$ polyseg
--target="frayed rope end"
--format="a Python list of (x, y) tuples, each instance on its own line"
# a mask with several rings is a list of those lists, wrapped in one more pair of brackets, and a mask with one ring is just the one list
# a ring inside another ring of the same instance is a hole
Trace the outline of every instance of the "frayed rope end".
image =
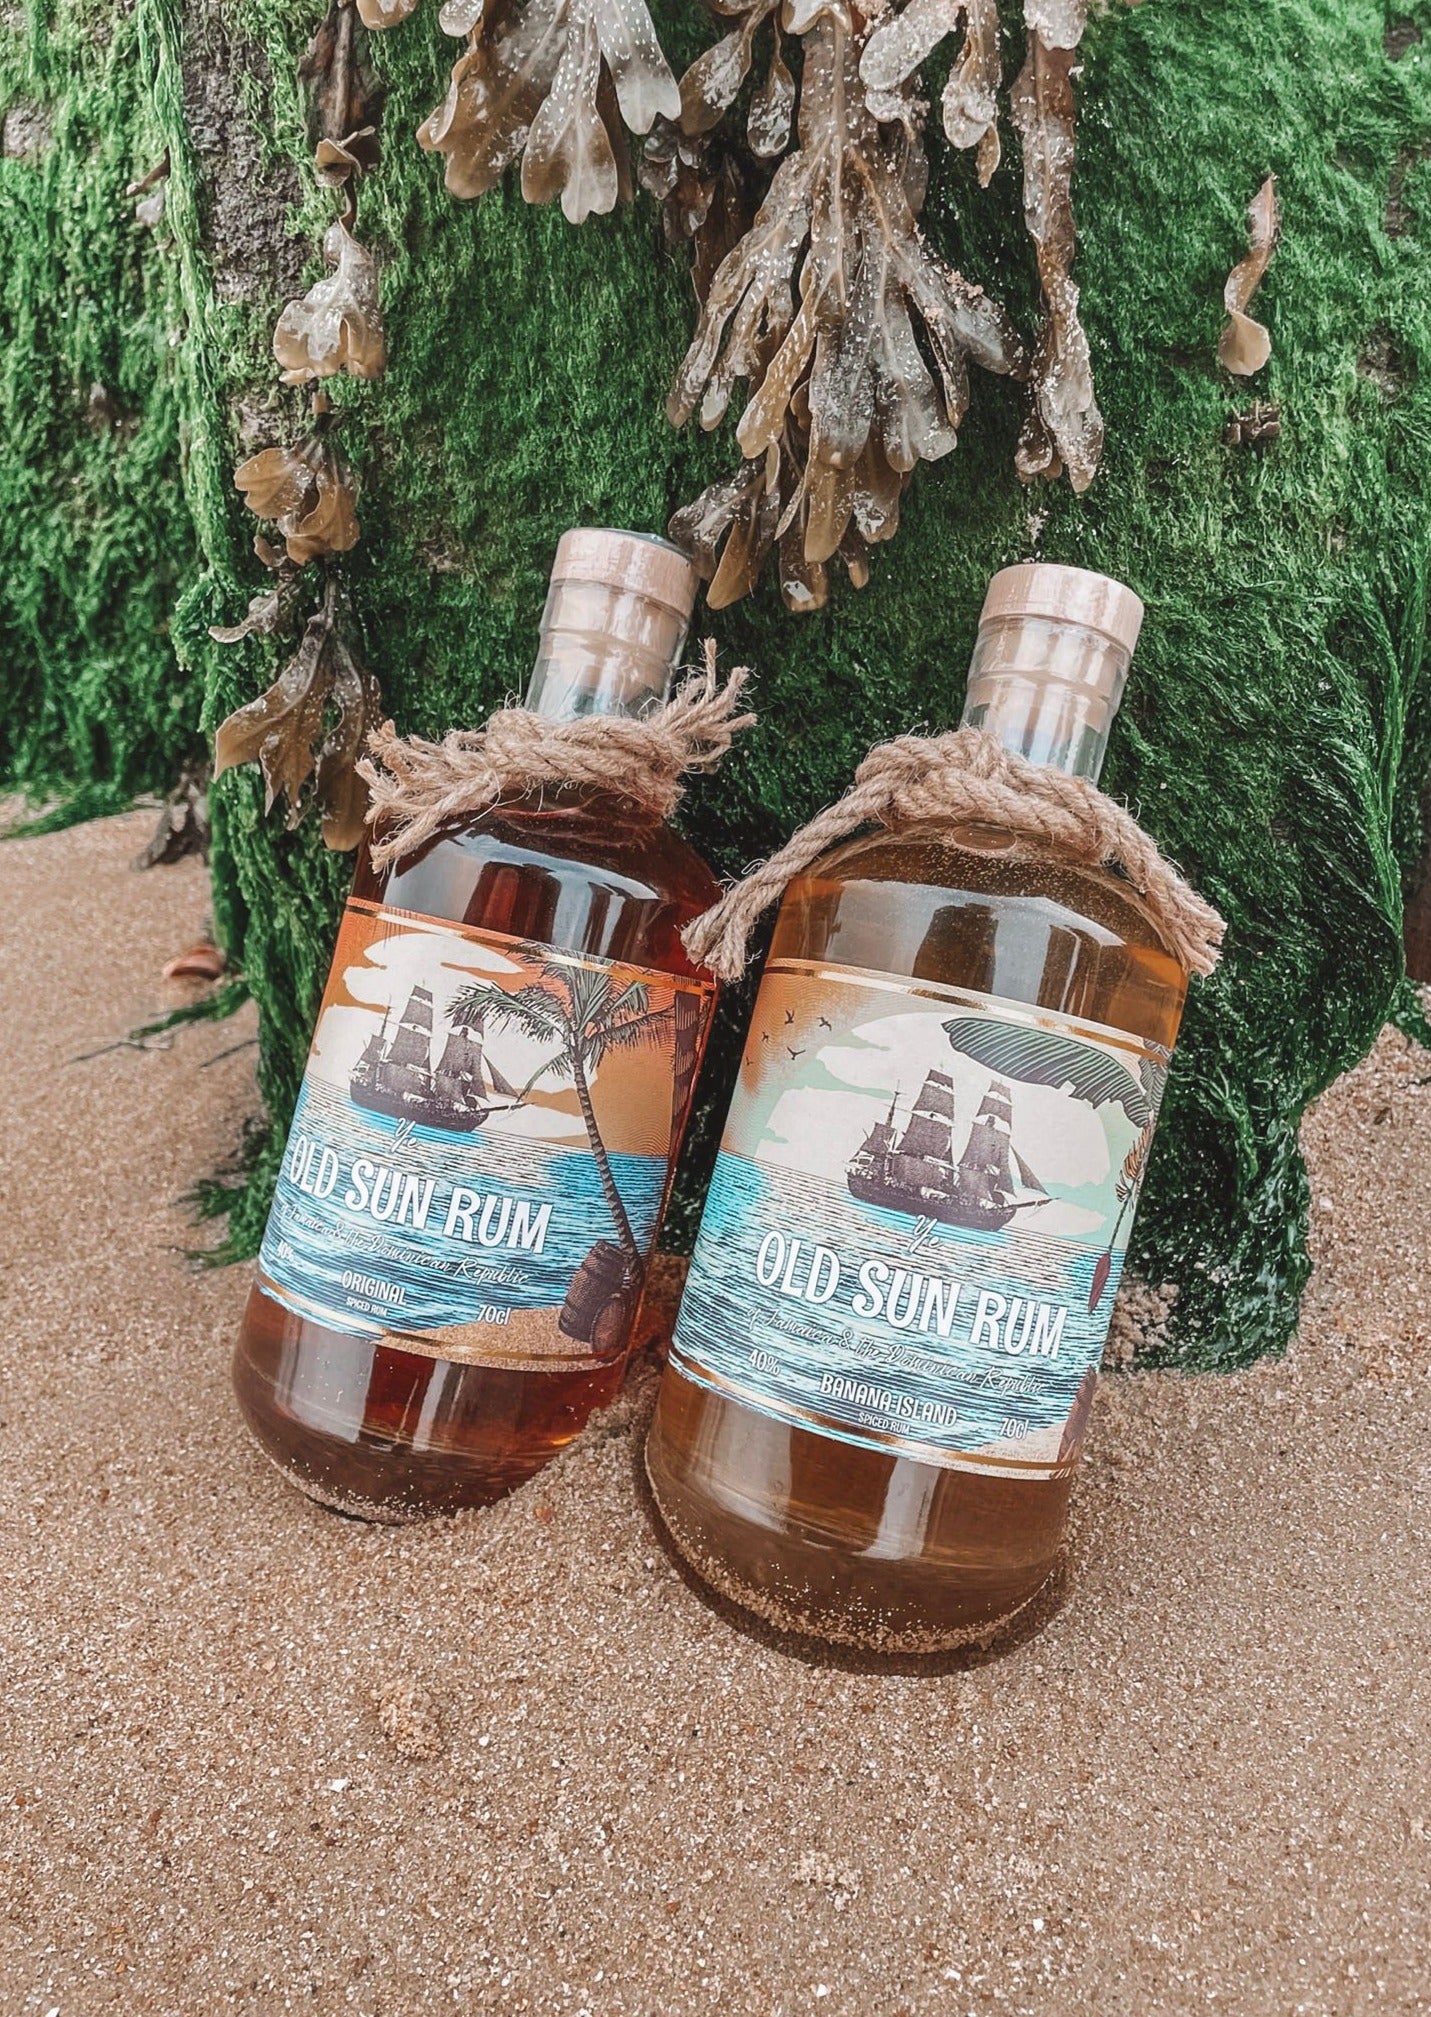
[(703, 669), (693, 673), (667, 703), (644, 716), (592, 715), (555, 721), (516, 705), (497, 710), (481, 730), (452, 730), (439, 742), (398, 735), (390, 720), (373, 731), (357, 771), (369, 788), (370, 855), (379, 869), (421, 846), (449, 821), (471, 816), (548, 784), (609, 793), (659, 818), (668, 817), (682, 796), (682, 774), (711, 771), (726, 754), (735, 736), (755, 722), (754, 713), (736, 711), (751, 674), (739, 667), (721, 684), (716, 670), (714, 642), (706, 642)]

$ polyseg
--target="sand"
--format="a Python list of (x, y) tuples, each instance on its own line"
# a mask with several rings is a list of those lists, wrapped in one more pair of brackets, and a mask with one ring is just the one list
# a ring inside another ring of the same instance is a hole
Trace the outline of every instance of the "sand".
[(637, 1482), (642, 1383), (601, 1428), (501, 1509), (416, 1528), (375, 1529), (322, 1512), (286, 1488), (246, 1442), (227, 1394), (227, 1353), (248, 1270), (194, 1271), (184, 1190), (229, 1154), (254, 1103), (249, 1019), (185, 1029), (168, 1046), (74, 1058), (118, 1038), (157, 1004), (162, 962), (202, 932), (206, 892), (197, 866), (131, 873), (148, 815), (5, 844), (0, 997), (5, 1058), (0, 1293), (5, 1300), (0, 1659), (0, 2011), (78, 2017), (98, 2012), (531, 2013), (853, 2013), (1351, 2013), (1431, 2010), (1431, 1673), (1427, 1597), (1431, 1327), (1422, 1310), (1431, 1221), (1431, 1061), (1390, 1034), (1309, 1120), (1318, 1262), (1301, 1338), (1288, 1359), (1233, 1378), (1112, 1377), (1101, 1397), (1062, 1603), (1038, 1635), (998, 1661), (868, 1667), (739, 1627), (686, 1583), (658, 1540)]

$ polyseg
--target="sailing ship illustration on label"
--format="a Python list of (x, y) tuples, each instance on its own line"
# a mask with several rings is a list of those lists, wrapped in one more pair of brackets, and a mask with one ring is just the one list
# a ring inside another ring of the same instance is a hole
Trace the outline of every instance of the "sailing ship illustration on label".
[(672, 1357), (689, 1377), (777, 1418), (863, 1446), (958, 1468), (1037, 1478), (1073, 1465), (1086, 1428), (1119, 1270), (1169, 1061), (1166, 1051), (1122, 1032), (966, 990), (785, 959), (768, 966), (677, 1323)]
[(481, 1126), (494, 1112), (522, 1104), (522, 1096), (482, 1054), (486, 1015), (479, 999), (468, 1020), (454, 1020), (439, 1059), (432, 1061), (433, 999), (430, 989), (415, 985), (394, 1034), (389, 1038), (386, 1017), (381, 1030), (370, 1039), (348, 1080), (352, 1102), (371, 1111), (448, 1131), (469, 1132)]
[(1049, 1198), (1012, 1146), (1009, 1088), (996, 1081), (985, 1096), (957, 1161), (954, 1154), (955, 1088), (951, 1074), (936, 1068), (929, 1071), (904, 1128), (897, 1125), (898, 1094), (892, 1100), (887, 1118), (875, 1124), (847, 1168), (849, 1192), (863, 1201), (934, 1218), (945, 1224), (990, 1229), (1004, 1226), (1020, 1210)]
[(263, 1287), (289, 1309), (335, 1330), (427, 1356), (472, 1363), (568, 1371), (622, 1350), (641, 1287), (705, 1033), (712, 990), (692, 982), (353, 900), (347, 907), (259, 1263)]

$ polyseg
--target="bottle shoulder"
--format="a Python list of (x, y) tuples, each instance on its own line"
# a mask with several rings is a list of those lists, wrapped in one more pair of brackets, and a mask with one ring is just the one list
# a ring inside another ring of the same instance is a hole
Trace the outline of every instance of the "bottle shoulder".
[(895, 833), (881, 830), (833, 848), (789, 886), (775, 930), (771, 958), (818, 959), (904, 977), (936, 981), (1113, 1025), (1172, 1046), (1181, 1012), (1188, 976), (1166, 947), (1139, 893), (1112, 873), (1077, 865), (995, 828), (918, 826)]
[(413, 912), (558, 947), (684, 974), (696, 973), (680, 944), (679, 931), (719, 895), (717, 878), (699, 854), (675, 829), (608, 795), (543, 792), (449, 823), (421, 847), (380, 871), (362, 850), (353, 894)]
[(831, 849), (806, 872), (809, 879), (839, 883), (862, 881), (944, 889), (947, 893), (1058, 905), (1096, 929), (1118, 934), (1126, 943), (1167, 951), (1145, 899), (1126, 880), (1109, 871), (1074, 862), (998, 827), (970, 825), (955, 827), (921, 825), (894, 833), (884, 830), (860, 836)]

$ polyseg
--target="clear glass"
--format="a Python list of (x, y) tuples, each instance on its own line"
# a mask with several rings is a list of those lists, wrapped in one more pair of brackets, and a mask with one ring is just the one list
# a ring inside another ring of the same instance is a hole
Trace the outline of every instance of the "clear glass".
[[(1019, 1480), (947, 1469), (855, 1446), (779, 1421), (699, 1386), (668, 1366), (648, 1441), (647, 1468), (658, 1508), (681, 1554), (719, 1592), (782, 1627), (860, 1646), (934, 1650), (990, 1635), (1033, 1599), (1057, 1561), (1065, 1527), (1071, 1480)], [(1109, 1025), (1172, 1048), (1187, 984), (1135, 893), (1112, 876), (1074, 868), (995, 829), (928, 826), (870, 836), (836, 848), (790, 886), (779, 913), (770, 957), (821, 961), (950, 984)]]
[[(505, 1370), (431, 1359), (354, 1337), (295, 1315), (254, 1285), (234, 1352), (233, 1379), (245, 1420), (259, 1443), (294, 1483), (325, 1503), (372, 1518), (397, 1520), (488, 1503), (535, 1473), (618, 1391), (640, 1317), (634, 1312), (624, 1346), (590, 1371)], [(681, 928), (714, 901), (719, 889), (704, 862), (674, 830), (609, 795), (546, 791), (451, 827), (386, 871), (374, 870), (366, 848), (360, 853), (353, 895), (409, 911), (688, 978), (698, 975), (680, 943)]]
[(1097, 781), (1111, 724), (1120, 701), (1130, 661), (1129, 649), (1083, 624), (1027, 614), (982, 620), (971, 664), (962, 725), (975, 727), (995, 736), (1004, 747), (1032, 761)]
[(684, 645), (687, 621), (680, 612), (638, 590), (600, 582), (566, 579), (552, 582), (544, 614), (540, 649), (527, 692), (527, 706), (555, 720), (598, 714), (638, 716), (661, 706), (668, 697), (674, 669)]

